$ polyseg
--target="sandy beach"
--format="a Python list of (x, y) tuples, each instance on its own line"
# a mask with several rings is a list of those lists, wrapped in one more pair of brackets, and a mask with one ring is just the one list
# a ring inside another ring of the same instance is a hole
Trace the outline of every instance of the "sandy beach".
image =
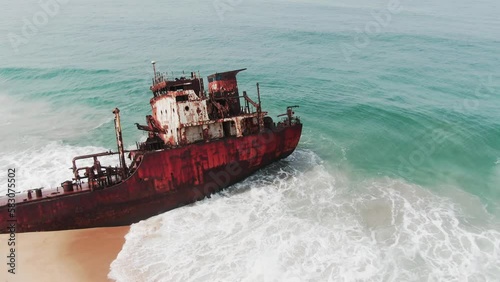
[(124, 227), (104, 228), (52, 232), (28, 233), (16, 234), (16, 274), (8, 273), (7, 259), (8, 249), (7, 241), (8, 235), (4, 234), (0, 235), (0, 253), (3, 258), (0, 269), (0, 281), (48, 281), (52, 282), (59, 281), (112, 281), (107, 278), (110, 265), (120, 251), (125, 241), (124, 236), (129, 230), (129, 226)]

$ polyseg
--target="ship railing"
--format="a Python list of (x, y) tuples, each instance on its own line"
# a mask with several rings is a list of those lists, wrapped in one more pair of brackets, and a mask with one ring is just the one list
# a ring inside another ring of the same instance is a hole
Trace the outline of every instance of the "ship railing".
[(169, 146), (162, 143), (156, 142), (136, 142), (136, 147), (138, 151), (153, 151), (160, 150), (165, 148), (169, 148)]
[[(101, 170), (97, 170), (93, 167), (82, 167), (77, 169), (78, 176), (77, 177), (77, 184), (81, 189), (82, 180), (87, 178), (89, 188), (92, 190), (102, 189), (113, 185), (121, 181), (121, 168), (109, 166), (101, 168)], [(84, 176), (79, 175), (80, 171), (84, 171)]]
[(167, 72), (156, 72), (155, 77), (153, 77), (152, 81), (152, 85), (156, 85), (157, 84), (165, 81), (169, 81), (169, 77), (170, 78), (175, 81), (175, 78), (181, 79), (192, 78), (190, 79), (197, 78), (201, 78), (199, 72), (199, 70), (197, 74), (197, 72), (189, 72), (191, 73), (187, 74), (184, 72), (174, 75), (174, 72), (170, 72), (170, 74)]
[(136, 146), (137, 150), (146, 150), (144, 149), (146, 146), (146, 142), (136, 142)]
[[(128, 170), (117, 166), (102, 166), (98, 158), (106, 156), (118, 155), (118, 152), (114, 152), (108, 151), (108, 152), (86, 155), (78, 156), (73, 159), (72, 164), (73, 164), (72, 168), (74, 176), (73, 179), (76, 183), (77, 187), (82, 188), (83, 179), (87, 179), (89, 188), (92, 190), (101, 189), (111, 186), (120, 182), (123, 180), (123, 171)], [(86, 160), (87, 159), (93, 159), (93, 164), (90, 166), (77, 167), (76, 161)], [(83, 175), (80, 174), (83, 170)], [(127, 152), (132, 152), (130, 151), (124, 151)]]
[(282, 119), (282, 120), (278, 122), (278, 127), (283, 127), (292, 126), (297, 124), (301, 124), (301, 121), (299, 116), (293, 116), (295, 117), (287, 118), (289, 117), (283, 118)]
[(294, 106), (288, 106), (287, 108), (287, 112), (283, 114), (278, 115), (278, 117), (284, 117), (281, 122), (278, 123), (278, 126), (290, 126), (301, 123), (300, 118), (300, 117), (293, 115), (296, 113), (292, 110), (295, 108), (296, 108), (300, 107), (296, 105)]
[(168, 81), (168, 77), (166, 73), (157, 73), (155, 77), (152, 80), (152, 85), (155, 85), (162, 82), (167, 81)]

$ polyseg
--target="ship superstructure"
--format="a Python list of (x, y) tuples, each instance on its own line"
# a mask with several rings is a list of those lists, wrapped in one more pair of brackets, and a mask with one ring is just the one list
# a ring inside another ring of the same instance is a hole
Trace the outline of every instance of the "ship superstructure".
[[(152, 116), (147, 116), (147, 126), (138, 126), (139, 129), (149, 131), (160, 137), (167, 146), (175, 146), (191, 144), (196, 142), (231, 137), (239, 137), (257, 133), (264, 128), (263, 120), (267, 113), (261, 111), (260, 101), (257, 103), (250, 99), (245, 91), (240, 98), (236, 75), (246, 69), (241, 69), (222, 73), (218, 73), (208, 76), (208, 93), (204, 91), (204, 82), (192, 71), (190, 78), (182, 77), (169, 81), (165, 75), (156, 74), (151, 89), (154, 95), (150, 102), (152, 107)], [(242, 97), (244, 104), (239, 103)]]

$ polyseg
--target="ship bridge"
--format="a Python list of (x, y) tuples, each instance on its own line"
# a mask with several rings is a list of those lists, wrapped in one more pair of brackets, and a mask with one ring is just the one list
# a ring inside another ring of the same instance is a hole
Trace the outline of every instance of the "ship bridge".
[[(170, 78), (165, 74), (157, 73), (154, 67), (153, 84), (150, 88), (153, 93), (153, 97), (150, 102), (152, 109), (152, 115), (146, 117), (147, 125), (137, 125), (139, 129), (149, 132), (148, 142), (154, 148), (180, 146), (198, 142), (224, 138), (239, 137), (256, 133), (263, 128), (263, 117), (267, 114), (260, 111), (260, 97), (258, 103), (251, 100), (245, 92), (240, 96), (236, 77), (238, 73), (247, 69), (241, 69), (220, 73), (216, 73), (208, 76), (208, 95), (204, 88), (204, 81), (197, 73), (191, 72), (189, 77), (182, 76), (177, 78)], [(243, 97), (244, 105), (240, 104)]]

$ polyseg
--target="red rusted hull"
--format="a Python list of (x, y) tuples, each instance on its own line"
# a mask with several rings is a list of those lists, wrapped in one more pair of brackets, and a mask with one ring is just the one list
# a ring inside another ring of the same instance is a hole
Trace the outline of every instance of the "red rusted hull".
[[(32, 232), (128, 225), (184, 205), (192, 203), (220, 190), (245, 178), (259, 169), (277, 160), (287, 157), (295, 150), (301, 136), (302, 124), (297, 124), (292, 126), (280, 128), (255, 135), (225, 139), (204, 143), (199, 143), (177, 148), (146, 153), (136, 171), (126, 180), (112, 187), (94, 191), (84, 191), (37, 201), (18, 202), (16, 206), (16, 232)], [(8, 231), (8, 217), (7, 206), (1, 206), (0, 211), (0, 228), (2, 234)]]

